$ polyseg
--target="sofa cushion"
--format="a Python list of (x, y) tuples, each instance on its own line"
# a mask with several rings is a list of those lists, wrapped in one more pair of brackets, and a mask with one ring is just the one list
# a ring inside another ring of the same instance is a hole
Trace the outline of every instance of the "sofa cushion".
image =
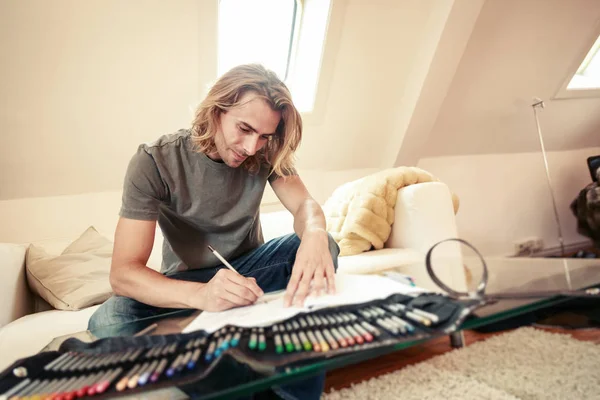
[(78, 310), (96, 304), (100, 304), (110, 297), (112, 291), (109, 281), (109, 277), (112, 249), (112, 243), (101, 235), (91, 226), (58, 256), (49, 255), (41, 248), (31, 245), (28, 250), (26, 260), (27, 278), (31, 289), (55, 308), (62, 310)]
[(93, 313), (99, 306), (93, 306), (80, 311), (66, 311), (52, 310), (25, 316), (1, 328), (0, 329), (0, 371), (2, 371), (16, 360), (36, 354), (47, 345), (55, 338), (77, 332), (86, 330), (89, 319)]
[(26, 284), (25, 271), (25, 257), (27, 246), (23, 245), (4, 243), (0, 243), (0, 269), (2, 267), (0, 283), (0, 303), (3, 307), (0, 311), (0, 328), (22, 315), (29, 313), (32, 306), (29, 291)]
[(374, 250), (350, 256), (343, 256), (338, 258), (338, 273), (353, 274), (373, 274), (403, 266), (417, 264), (422, 264), (424, 260), (424, 255), (412, 249), (385, 248), (380, 250)]

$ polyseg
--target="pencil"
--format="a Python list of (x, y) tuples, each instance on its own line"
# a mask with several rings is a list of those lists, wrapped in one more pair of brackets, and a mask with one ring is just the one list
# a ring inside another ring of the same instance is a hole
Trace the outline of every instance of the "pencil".
[(231, 270), (239, 274), (231, 264), (224, 258), (213, 248), (209, 245), (208, 246), (209, 250), (227, 267)]

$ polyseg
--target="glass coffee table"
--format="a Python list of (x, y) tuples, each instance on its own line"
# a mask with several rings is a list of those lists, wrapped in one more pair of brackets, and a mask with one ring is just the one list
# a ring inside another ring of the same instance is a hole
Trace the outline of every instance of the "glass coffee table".
[[(259, 373), (229, 357), (222, 360), (205, 380), (184, 387), (168, 389), (159, 389), (160, 397), (179, 398), (190, 396), (207, 399), (243, 397), (266, 390), (273, 386), (279, 386), (298, 381), (317, 374), (351, 365), (404, 349), (424, 342), (423, 339), (379, 348), (359, 351), (353, 353), (316, 361), (306, 365), (285, 368), (268, 374)], [(594, 259), (514, 258), (486, 258), (489, 274), (487, 293), (540, 291), (551, 290), (571, 290), (600, 286), (600, 260)], [(462, 330), (479, 328), (504, 320), (569, 301), (569, 297), (551, 296), (533, 300), (505, 300), (485, 306), (475, 311), (461, 326), (459, 331), (451, 335), (451, 340), (456, 347), (461, 345)], [(179, 310), (153, 317), (101, 328), (74, 335), (85, 341), (85, 335), (91, 339), (134, 335), (150, 327), (149, 335), (161, 335), (179, 333), (201, 312), (194, 310)], [(55, 350), (60, 343), (55, 341), (44, 350)], [(424, 279), (420, 280), (427, 286), (431, 284)], [(416, 281), (417, 286), (421, 286), (418, 277)], [(153, 392), (147, 392), (151, 399)]]

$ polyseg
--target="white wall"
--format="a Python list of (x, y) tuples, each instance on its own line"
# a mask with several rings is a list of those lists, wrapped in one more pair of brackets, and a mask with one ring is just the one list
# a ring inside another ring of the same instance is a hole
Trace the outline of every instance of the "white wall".
[(216, 73), (216, 20), (209, 17), (216, 13), (216, 1), (181, 0), (174, 3), (159, 1), (56, 0), (49, 2), (41, 0), (0, 1), (0, 47), (3, 53), (0, 73), (0, 199), (8, 199), (119, 190), (127, 163), (139, 143), (150, 141), (163, 134), (189, 125), (191, 118), (190, 110), (199, 100), (199, 95)]
[[(524, 153), (460, 156), (424, 158), (419, 161), (418, 166), (432, 173), (448, 184), (451, 190), (460, 197), (460, 209), (457, 215), (457, 223), (460, 236), (474, 244), (485, 255), (508, 255), (514, 252), (514, 241), (534, 236), (541, 237), (547, 248), (559, 246), (556, 224), (541, 152)], [(586, 162), (587, 157), (600, 154), (600, 147), (548, 153), (548, 163), (558, 209), (565, 245), (584, 242), (589, 239), (576, 233), (576, 219), (569, 208), (571, 202), (585, 186), (591, 182)]]
[[(121, 204), (121, 191), (108, 191), (73, 195), (38, 197), (0, 201), (0, 242), (19, 243), (25, 243), (43, 241), (69, 241), (79, 236), (85, 229), (91, 225), (95, 226), (98, 231), (107, 237), (112, 238), (118, 218), (118, 214)], [(375, 169), (358, 169), (343, 171), (299, 171), (313, 197), (322, 204), (326, 201), (336, 187), (349, 181), (357, 179), (376, 171)], [(261, 212), (271, 212), (285, 209), (278, 200), (268, 184), (261, 207)]]

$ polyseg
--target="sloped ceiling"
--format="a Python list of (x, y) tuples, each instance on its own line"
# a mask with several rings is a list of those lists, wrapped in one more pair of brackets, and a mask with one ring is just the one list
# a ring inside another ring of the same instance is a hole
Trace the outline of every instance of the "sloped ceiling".
[(600, 145), (600, 98), (557, 100), (553, 98), (573, 67), (577, 67), (588, 50), (588, 46), (600, 33), (600, 2), (595, 0), (486, 0), (451, 84), (440, 107), (435, 124), (430, 132), (411, 132), (428, 137), (419, 151), (420, 157), (475, 154), (531, 152), (540, 150), (532, 106), (534, 96), (545, 100), (545, 108), (539, 115), (546, 150), (569, 150)]

